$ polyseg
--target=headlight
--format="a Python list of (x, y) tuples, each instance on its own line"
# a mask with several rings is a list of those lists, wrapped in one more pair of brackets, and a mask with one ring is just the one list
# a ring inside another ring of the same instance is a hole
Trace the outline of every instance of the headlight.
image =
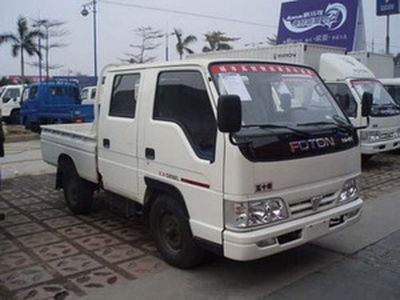
[(396, 137), (400, 137), (400, 128), (398, 128), (395, 134)]
[(339, 195), (339, 203), (342, 203), (351, 201), (357, 199), (359, 196), (359, 186), (357, 177), (352, 179), (348, 180), (344, 183), (342, 190)]
[(360, 133), (360, 137), (362, 141), (366, 141), (371, 143), (376, 142), (380, 140), (380, 132), (378, 131), (363, 131)]
[(233, 228), (240, 229), (273, 223), (284, 219), (288, 218), (288, 211), (282, 199), (276, 198), (271, 199), (246, 202), (241, 202), (225, 201), (225, 214), (226, 226)]

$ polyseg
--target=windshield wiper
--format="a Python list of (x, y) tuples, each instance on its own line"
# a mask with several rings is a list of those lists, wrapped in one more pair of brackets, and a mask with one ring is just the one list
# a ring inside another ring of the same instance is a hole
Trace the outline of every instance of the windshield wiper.
[(308, 132), (304, 131), (288, 126), (284, 125), (270, 124), (247, 124), (249, 125), (244, 125), (241, 127), (246, 128), (255, 128), (253, 127), (264, 129), (286, 129), (296, 133), (300, 135), (308, 137), (310, 134)]
[(306, 126), (304, 127), (311, 126), (320, 126), (329, 125), (334, 126), (342, 130), (345, 130), (347, 133), (351, 128), (352, 130), (352, 125), (343, 123), (341, 122), (320, 121), (318, 122), (314, 122), (297, 124), (297, 126)]

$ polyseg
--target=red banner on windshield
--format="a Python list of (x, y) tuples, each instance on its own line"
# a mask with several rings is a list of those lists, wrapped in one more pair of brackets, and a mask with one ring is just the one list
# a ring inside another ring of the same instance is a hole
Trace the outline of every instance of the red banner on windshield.
[(216, 73), (242, 73), (255, 72), (274, 73), (293, 74), (306, 75), (317, 76), (316, 72), (311, 69), (302, 67), (284, 65), (272, 64), (218, 64), (211, 66), (211, 72), (215, 74)]
[(379, 80), (375, 79), (369, 79), (367, 80), (353, 80), (350, 82), (354, 85), (363, 85), (373, 83), (381, 83)]

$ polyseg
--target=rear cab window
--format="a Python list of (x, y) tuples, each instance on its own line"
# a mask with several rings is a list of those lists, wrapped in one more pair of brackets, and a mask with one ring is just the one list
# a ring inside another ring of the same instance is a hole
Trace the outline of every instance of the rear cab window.
[(136, 105), (140, 82), (140, 74), (136, 73), (132, 74), (120, 74), (115, 76), (113, 81), (111, 99), (110, 103), (109, 116), (114, 117), (135, 119)]

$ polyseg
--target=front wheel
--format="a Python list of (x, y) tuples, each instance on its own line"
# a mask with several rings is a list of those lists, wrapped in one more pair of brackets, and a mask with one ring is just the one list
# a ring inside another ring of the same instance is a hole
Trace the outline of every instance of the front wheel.
[(14, 110), (11, 112), (10, 119), (10, 124), (11, 124), (15, 125), (20, 124), (20, 111), (18, 110)]
[(369, 153), (369, 155), (365, 154), (362, 154), (361, 159), (362, 157), (362, 164), (365, 164), (369, 162), (374, 155), (370, 155)]
[(188, 220), (182, 207), (174, 198), (168, 195), (160, 195), (155, 201), (151, 208), (150, 215), (150, 226), (152, 234), (155, 240), (156, 246), (161, 255), (166, 262), (178, 268), (190, 268), (199, 264), (203, 259), (204, 255), (204, 251), (197, 246), (193, 238)]
[(62, 168), (62, 181), (64, 193), (64, 197), (68, 208), (75, 214), (86, 214), (90, 213), (92, 205), (93, 199), (93, 189), (91, 183), (81, 178), (77, 172), (75, 167), (72, 162), (67, 162)]

